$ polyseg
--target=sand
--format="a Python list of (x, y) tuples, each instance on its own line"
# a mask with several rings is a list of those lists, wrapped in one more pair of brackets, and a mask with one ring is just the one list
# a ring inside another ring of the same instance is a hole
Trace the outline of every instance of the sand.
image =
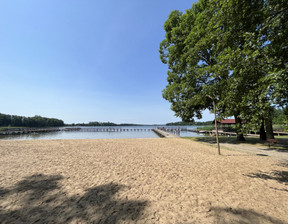
[(0, 141), (0, 223), (164, 223), (269, 223), (288, 223), (288, 164), (269, 157), (252, 155), (247, 153), (227, 150), (222, 150), (223, 155), (218, 156), (216, 148), (185, 139), (119, 139), (105, 140), (42, 140), (20, 141)]

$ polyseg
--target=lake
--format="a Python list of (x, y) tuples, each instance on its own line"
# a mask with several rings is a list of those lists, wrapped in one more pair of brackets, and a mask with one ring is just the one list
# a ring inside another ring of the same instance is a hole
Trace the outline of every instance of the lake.
[[(159, 138), (159, 136), (151, 130), (158, 127), (173, 128), (179, 128), (176, 126), (119, 126), (114, 127), (78, 127), (86, 130), (84, 131), (64, 131), (64, 130), (56, 132), (38, 133), (23, 134), (19, 135), (14, 135), (0, 136), (0, 139), (5, 140), (16, 140), (51, 139), (114, 139), (137, 138)], [(181, 137), (202, 137), (199, 134), (192, 132), (185, 131), (181, 131), (180, 134)], [(120, 132), (114, 131), (96, 132), (92, 130), (96, 128), (109, 129), (113, 130), (113, 128), (121, 129), (125, 129), (127, 131), (118, 131)], [(183, 126), (183, 128), (192, 129), (197, 129), (197, 126)], [(134, 131), (135, 128), (139, 131)]]

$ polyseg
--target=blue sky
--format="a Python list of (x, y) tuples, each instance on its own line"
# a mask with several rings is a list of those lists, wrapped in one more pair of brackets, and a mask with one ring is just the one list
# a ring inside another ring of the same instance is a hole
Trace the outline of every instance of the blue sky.
[[(160, 124), (179, 120), (170, 109), (170, 104), (162, 98), (162, 91), (166, 85), (166, 78), (167, 66), (161, 63), (158, 52), (159, 44), (164, 38), (163, 24), (172, 10), (177, 9), (183, 11), (191, 6), (193, 2), (186, 0), (126, 0), (122, 1), (110, 0), (105, 1), (89, 0), (82, 1), (78, 0), (1, 0), (0, 5), (0, 98), (1, 106), (0, 113), (28, 116), (38, 115), (62, 119), (67, 123), (73, 123), (95, 121), (122, 123)], [(213, 115), (206, 111), (202, 120), (213, 120)]]

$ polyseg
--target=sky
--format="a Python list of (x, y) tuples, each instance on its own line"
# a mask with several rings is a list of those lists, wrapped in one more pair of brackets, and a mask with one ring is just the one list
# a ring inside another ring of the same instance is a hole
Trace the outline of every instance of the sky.
[[(164, 39), (165, 34), (163, 26), (172, 10), (184, 11), (192, 6), (193, 1), (185, 0), (108, 0), (104, 1), (92, 0), (0, 0), (0, 113), (24, 116), (40, 115), (45, 117), (62, 119), (66, 123), (86, 123), (92, 121), (123, 123), (154, 124), (164, 124), (168, 122), (180, 121), (170, 109), (170, 103), (162, 98), (162, 91), (167, 84), (167, 66), (161, 63), (158, 50), (160, 42)], [(213, 120), (213, 115), (205, 110), (202, 121)]]

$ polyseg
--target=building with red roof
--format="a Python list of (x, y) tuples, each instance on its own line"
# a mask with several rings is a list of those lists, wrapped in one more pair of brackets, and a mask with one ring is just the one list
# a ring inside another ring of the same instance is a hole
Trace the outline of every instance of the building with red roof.
[[(217, 120), (218, 127), (219, 131), (227, 131), (227, 132), (231, 131), (235, 131), (235, 126), (233, 128), (233, 125), (237, 125), (236, 124), (236, 120), (234, 119), (224, 119), (222, 120)], [(212, 124), (214, 125), (215, 123), (215, 119)], [(244, 123), (246, 122), (241, 121)]]
[(217, 121), (217, 123), (224, 124), (232, 124), (230, 125), (235, 124), (236, 124), (236, 123), (235, 119), (223, 119), (225, 120)]

